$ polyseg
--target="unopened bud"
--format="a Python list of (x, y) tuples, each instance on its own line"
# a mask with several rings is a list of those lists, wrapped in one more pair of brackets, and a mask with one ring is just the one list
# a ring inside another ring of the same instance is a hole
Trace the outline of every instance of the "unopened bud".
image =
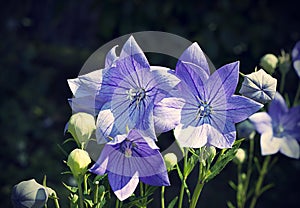
[(260, 61), (260, 66), (264, 69), (270, 74), (273, 74), (275, 69), (276, 69), (278, 62), (278, 60), (276, 56), (272, 54), (267, 54), (263, 56)]
[(71, 171), (75, 178), (81, 175), (84, 175), (87, 171), (88, 166), (91, 162), (88, 152), (85, 151), (81, 149), (74, 149), (69, 155), (68, 157), (67, 164), (70, 167)]
[(235, 157), (235, 161), (238, 163), (243, 163), (246, 158), (246, 153), (243, 149), (239, 148), (236, 153)]
[(171, 170), (172, 170), (172, 169), (177, 163), (177, 158), (176, 154), (172, 153), (168, 153), (164, 155), (164, 162), (165, 160), (166, 167), (168, 171)]

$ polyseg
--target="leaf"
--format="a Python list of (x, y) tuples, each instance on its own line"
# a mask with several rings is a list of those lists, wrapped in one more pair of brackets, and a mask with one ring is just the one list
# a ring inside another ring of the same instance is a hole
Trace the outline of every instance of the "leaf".
[(232, 181), (227, 182), (229, 183), (230, 187), (236, 191), (237, 189), (237, 188), (236, 184)]
[(94, 205), (93, 201), (90, 199), (85, 199), (84, 202), (86, 205), (86, 207), (91, 207), (92, 208)]
[(100, 181), (104, 179), (107, 175), (108, 174), (103, 174), (105, 175), (98, 175), (94, 178), (93, 183), (97, 182), (95, 181)]
[(229, 201), (227, 201), (227, 206), (230, 208), (235, 208), (235, 206)]
[(62, 182), (66, 189), (67, 188), (70, 192), (75, 193), (76, 193), (78, 189), (77, 187), (73, 187), (68, 185), (63, 182)]
[(262, 188), (261, 189), (259, 193), (259, 195), (260, 195), (266, 191), (274, 187), (274, 184), (269, 184), (267, 185)]
[(193, 154), (189, 157), (186, 168), (184, 170), (184, 177), (187, 178), (190, 173), (191, 173), (194, 168), (196, 164), (199, 160), (199, 156), (195, 154)]
[(174, 208), (175, 204), (176, 205), (178, 198), (178, 196), (176, 196), (169, 204), (167, 208)]
[(237, 149), (238, 149), (243, 139), (240, 139), (235, 142), (232, 148), (228, 149), (222, 154), (221, 154), (216, 162), (206, 174), (204, 180), (204, 182), (208, 182), (221, 172), (226, 165), (235, 157)]

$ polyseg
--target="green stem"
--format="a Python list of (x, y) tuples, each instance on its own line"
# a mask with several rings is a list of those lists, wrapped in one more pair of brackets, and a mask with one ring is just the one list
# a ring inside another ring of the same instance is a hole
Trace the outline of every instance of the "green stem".
[(261, 194), (261, 186), (262, 188), (264, 178), (268, 170), (268, 166), (271, 159), (271, 156), (269, 155), (267, 156), (266, 156), (265, 160), (264, 160), (262, 168), (259, 174), (259, 177), (256, 183), (254, 195), (252, 199), (250, 204), (250, 208), (254, 208), (256, 204), (257, 200)]
[(202, 180), (204, 174), (203, 167), (202, 163), (200, 161), (199, 166), (199, 173), (196, 187), (195, 188), (192, 198), (191, 205), (190, 203), (190, 208), (195, 208), (197, 204), (199, 198), (204, 185), (204, 182)]
[(115, 208), (119, 208), (119, 204), (120, 202), (118, 198), (116, 200)]
[(97, 204), (98, 202), (99, 188), (99, 181), (96, 181), (95, 184), (96, 188), (95, 186), (94, 200), (94, 204)]
[(282, 74), (281, 78), (280, 87), (280, 93), (283, 94), (284, 88), (285, 83), (286, 73), (282, 73), (281, 76)]
[(237, 202), (237, 206), (238, 208), (242, 208), (244, 207), (243, 204), (244, 204), (243, 202), (244, 200), (242, 196), (243, 196), (243, 183), (241, 175), (242, 173), (242, 165), (240, 162), (237, 167), (238, 182), (237, 187), (236, 198)]
[(165, 208), (165, 197), (164, 199), (165, 186), (162, 186), (161, 189), (161, 208)]
[(300, 95), (300, 84), (299, 82), (296, 94), (294, 100), (293, 105), (294, 107), (297, 103)]
[(60, 207), (59, 203), (58, 198), (55, 192), (51, 195), (53, 195), (54, 205), (55, 203), (55, 208), (60, 208)]
[(184, 186), (186, 178), (185, 178), (186, 176), (185, 175), (188, 158), (188, 150), (186, 147), (184, 150), (184, 162), (183, 166), (184, 172), (183, 170), (183, 175), (181, 183), (181, 188), (180, 192), (179, 201), (178, 208), (182, 208), (183, 199), (184, 195), (185, 186)]
[(83, 197), (82, 184), (82, 179), (78, 179), (77, 181), (78, 185), (78, 189), (79, 199), (79, 206), (80, 208), (84, 208), (83, 198), (84, 196)]

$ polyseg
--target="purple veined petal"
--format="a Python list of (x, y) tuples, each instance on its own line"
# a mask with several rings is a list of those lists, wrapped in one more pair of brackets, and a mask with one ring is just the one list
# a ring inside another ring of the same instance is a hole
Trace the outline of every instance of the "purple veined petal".
[(278, 123), (280, 122), (280, 117), (284, 114), (288, 112), (288, 108), (283, 97), (277, 92), (275, 95), (274, 99), (272, 101), (269, 106), (268, 112), (274, 122)]
[(78, 112), (85, 112), (91, 114), (95, 116), (98, 114), (104, 103), (104, 101), (99, 100), (98, 101), (96, 97), (92, 96), (87, 96), (83, 97), (73, 98), (68, 99), (70, 107), (71, 107), (73, 112), (77, 113)]
[(209, 144), (216, 147), (221, 149), (226, 148), (231, 148), (233, 144), (236, 139), (236, 130), (233, 122), (226, 120), (226, 116), (225, 118), (224, 115), (218, 114), (217, 115), (211, 116), (210, 123), (210, 125), (208, 129), (208, 144)]
[(281, 138), (279, 138), (273, 137), (273, 132), (271, 131), (267, 131), (263, 133), (262, 132), (260, 142), (261, 150), (261, 154), (264, 155), (269, 155), (277, 153), (279, 151), (281, 142)]
[(109, 152), (107, 151), (111, 150), (105, 146), (107, 145), (105, 145), (101, 152), (100, 156), (97, 161), (89, 170), (91, 172), (98, 175), (104, 175), (106, 172), (109, 159)]
[(201, 70), (204, 70), (209, 76), (210, 72), (210, 71), (208, 63), (205, 55), (198, 44), (198, 43), (195, 42), (185, 50), (180, 57), (179, 60), (183, 62), (192, 63), (201, 68)]
[(150, 69), (151, 69), (152, 79), (147, 81), (147, 85), (150, 85), (157, 88), (165, 91), (168, 92), (174, 89), (176, 85), (177, 85), (180, 83), (180, 79), (178, 79), (175, 75), (174, 71), (168, 68), (159, 66), (151, 66)]
[(236, 87), (237, 87), (239, 71), (239, 62), (237, 61), (223, 66), (214, 72), (209, 78), (206, 83), (205, 90), (206, 94), (205, 95), (205, 100), (210, 103), (210, 102), (215, 103), (215, 105), (221, 104), (225, 102), (226, 98), (231, 97), (235, 91)]
[(263, 134), (265, 132), (271, 132), (273, 131), (272, 124), (272, 120), (270, 116), (265, 112), (258, 112), (260, 113), (256, 113), (250, 116), (249, 119), (254, 125), (258, 133)]
[(297, 140), (289, 138), (278, 138), (282, 140), (279, 141), (281, 142), (279, 151), (283, 154), (287, 156), (292, 158), (299, 159), (300, 153), (299, 154), (300, 150), (299, 145), (297, 141)]
[(170, 184), (167, 171), (163, 172), (159, 174), (153, 175), (152, 176), (140, 177), (140, 179), (143, 183), (153, 186), (169, 186)]
[[(232, 97), (228, 99), (227, 107), (226, 111), (226, 115), (233, 123), (237, 123), (242, 121), (246, 119), (254, 113), (256, 112), (263, 107), (263, 105), (259, 103), (245, 97), (240, 96), (236, 95), (233, 95)], [(214, 112), (218, 112), (218, 110), (214, 108)]]
[[(188, 89), (193, 95), (198, 97), (201, 98), (205, 92), (204, 89), (204, 82), (208, 79), (208, 75), (205, 71), (193, 64), (187, 64), (183, 62), (179, 61), (178, 61), (175, 72), (176, 76), (180, 78), (182, 82), (181, 82), (179, 86), (178, 85), (179, 90), (184, 91), (184, 89)], [(181, 85), (185, 85), (186, 87), (181, 88)], [(184, 93), (186, 92), (181, 92)]]
[(139, 182), (139, 179), (137, 171), (132, 177), (128, 177), (112, 173), (108, 173), (108, 177), (110, 185), (115, 194), (118, 198), (121, 201), (125, 200), (133, 194)]
[(109, 68), (113, 66), (114, 66), (116, 59), (117, 61), (118, 56), (116, 54), (116, 48), (119, 46), (117, 45), (113, 47), (107, 54), (105, 60), (105, 68)]
[(99, 69), (101, 70), (97, 70), (84, 75), (82, 75), (77, 78), (73, 79), (68, 79), (67, 81), (72, 92), (75, 97), (81, 97), (90, 96), (94, 96), (99, 89), (101, 88), (101, 84), (103, 75), (107, 72), (107, 69)]
[(299, 128), (300, 126), (297, 126), (300, 121), (300, 106), (296, 106), (289, 109), (288, 113), (283, 115), (280, 119), (281, 123), (283, 126), (285, 130), (290, 130), (292, 131), (297, 129), (298, 134), (300, 137), (300, 132)]
[(199, 148), (205, 145), (207, 142), (208, 128), (209, 130), (210, 126), (209, 124), (203, 124), (199, 126), (191, 126), (183, 127), (182, 123), (181, 125), (180, 123), (174, 130), (174, 135), (179, 144), (180, 147), (184, 147)]
[(169, 131), (169, 130), (173, 129), (180, 123), (181, 113), (181, 108), (182, 108), (184, 104), (184, 100), (179, 98), (167, 97), (169, 98), (164, 98), (162, 101), (155, 105), (154, 110), (154, 118), (155, 132), (158, 134)]

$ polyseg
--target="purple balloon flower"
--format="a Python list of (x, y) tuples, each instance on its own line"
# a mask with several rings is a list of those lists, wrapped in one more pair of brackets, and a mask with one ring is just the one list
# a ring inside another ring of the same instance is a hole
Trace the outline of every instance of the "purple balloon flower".
[(180, 81), (169, 68), (150, 66), (143, 52), (136, 42), (131, 36), (124, 45), (122, 49), (119, 57), (115, 62), (115, 66), (109, 69), (103, 77), (101, 89), (98, 94), (100, 98), (108, 100), (102, 107), (98, 115), (96, 135), (98, 142), (101, 143), (109, 138), (115, 138), (116, 135), (126, 133), (126, 128), (143, 130), (144, 134), (156, 140), (155, 129), (162, 132), (172, 129), (178, 123), (179, 117), (163, 122), (161, 120), (168, 110), (170, 103), (176, 103), (176, 99), (171, 97), (169, 93)]
[(176, 74), (183, 82), (178, 86), (179, 94), (183, 99), (184, 105), (181, 112), (181, 118), (180, 123), (175, 129), (174, 134), (179, 143), (183, 147), (188, 147), (199, 148), (205, 145), (211, 145), (220, 148), (228, 148), (232, 146), (236, 138), (236, 130), (234, 124), (242, 121), (246, 119), (252, 114), (261, 108), (263, 105), (245, 97), (234, 95), (235, 90), (238, 82), (239, 68), (239, 62), (228, 64), (215, 71), (211, 76), (209, 67), (204, 54), (196, 42), (184, 52), (180, 58), (176, 67)]
[(112, 189), (116, 195), (121, 201), (124, 200), (133, 194), (140, 180), (146, 184), (154, 186), (166, 186), (170, 185), (166, 168), (163, 158), (158, 149), (159, 148), (153, 149), (154, 144), (149, 145), (149, 142), (155, 143), (153, 140), (146, 139), (136, 130), (132, 130), (126, 135), (117, 135), (119, 143), (113, 144), (106, 144), (103, 149), (99, 158), (89, 171), (99, 175), (108, 174), (108, 179)]
[(299, 78), (300, 78), (300, 41), (298, 41), (295, 45), (292, 51), (292, 54), (293, 66)]
[(260, 141), (262, 155), (269, 155), (277, 153), (278, 151), (287, 156), (293, 158), (299, 158), (299, 145), (297, 141), (300, 141), (300, 106), (288, 108), (282, 96), (276, 92), (274, 100), (270, 104), (269, 108), (268, 113), (264, 112), (260, 112), (253, 115), (249, 118), (251, 122), (255, 125), (256, 130), (261, 134), (261, 143)]

